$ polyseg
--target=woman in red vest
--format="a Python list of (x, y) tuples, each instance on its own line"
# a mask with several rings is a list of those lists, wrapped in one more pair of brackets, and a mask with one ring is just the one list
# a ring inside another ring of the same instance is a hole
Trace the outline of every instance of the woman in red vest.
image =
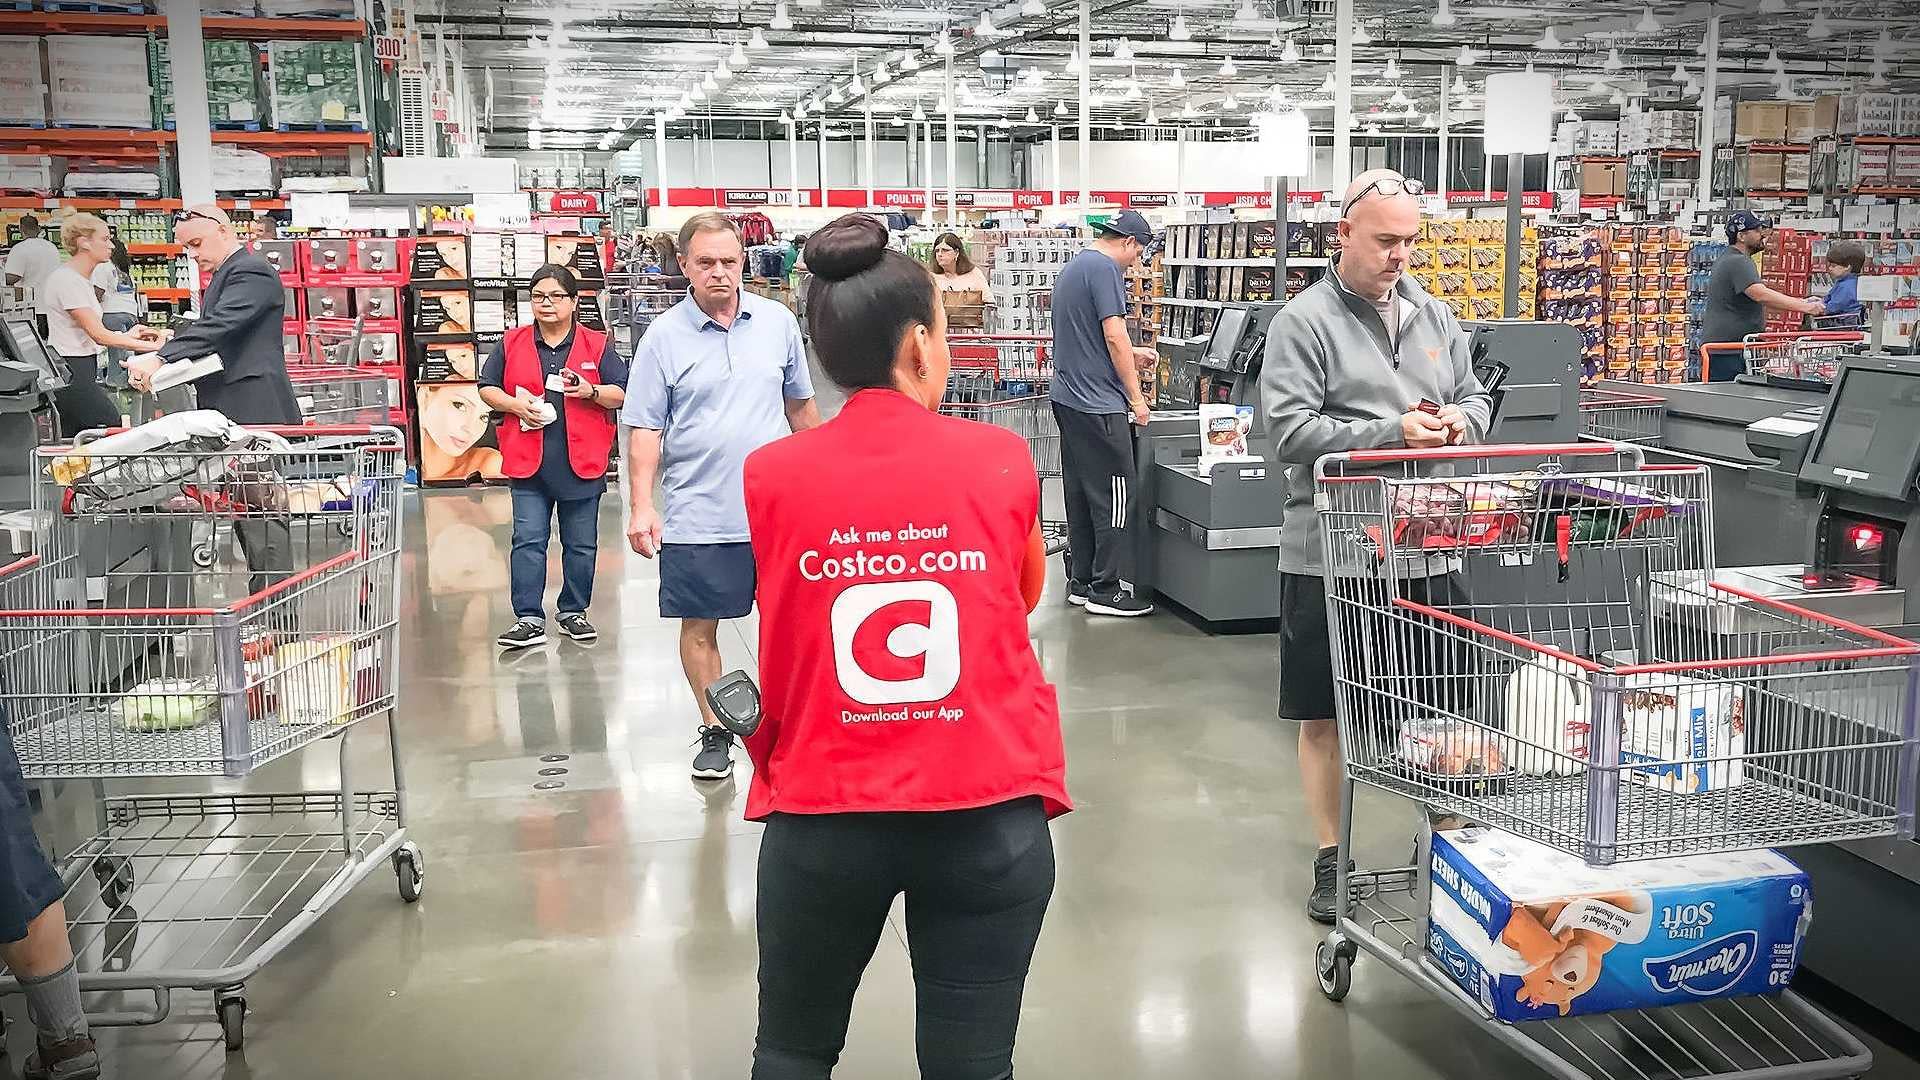
[(563, 587), (558, 598), (557, 627), (575, 641), (594, 641), (598, 632), (584, 615), (591, 597), (597, 552), (598, 510), (616, 430), (615, 415), (623, 402), (627, 370), (609, 335), (579, 325), (575, 317), (578, 282), (571, 269), (550, 263), (531, 276), (528, 293), (535, 323), (510, 330), (482, 368), (479, 381), (481, 399), (502, 416), (496, 431), (504, 470), (512, 487), (513, 531), (510, 561), (510, 594), (516, 622), (496, 640), (502, 648), (522, 648), (546, 642), (544, 594), (551, 524), (557, 514), (562, 548)]
[(758, 875), (760, 1002), (753, 1080), (829, 1078), (846, 1038), (852, 999), (897, 895), (903, 893), (917, 993), (917, 1043), (922, 1076), (931, 1080), (1008, 1078), (1027, 971), (1055, 880), (1049, 819), (1070, 810), (1057, 702), (1029, 643), (1027, 620), (1045, 581), (1035, 470), (1025, 441), (1006, 429), (938, 415), (949, 366), (944, 313), (930, 272), (888, 245), (885, 227), (866, 215), (848, 215), (814, 234), (807, 244), (809, 324), (821, 366), (851, 396), (835, 420), (762, 447), (745, 464), (745, 500), (758, 576), (763, 724), (745, 743), (755, 765), (746, 817), (765, 821)]

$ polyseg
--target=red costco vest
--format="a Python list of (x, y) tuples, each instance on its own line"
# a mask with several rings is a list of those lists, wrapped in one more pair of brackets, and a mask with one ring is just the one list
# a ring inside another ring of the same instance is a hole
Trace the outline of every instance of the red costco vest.
[(1037, 794), (1051, 816), (1070, 810), (1057, 700), (1031, 647), (1020, 571), (1039, 506), (1035, 469), (1025, 441), (1003, 428), (937, 415), (893, 390), (864, 390), (851, 397), (835, 420), (762, 447), (744, 465), (744, 494), (756, 564), (763, 723), (746, 744), (755, 766), (745, 816), (756, 821), (771, 814), (967, 810)]
[[(605, 475), (616, 430), (613, 412), (588, 400), (568, 397), (564, 403), (569, 461), (575, 473), (585, 480)], [(503, 390), (512, 396), (521, 388), (538, 397), (546, 396), (545, 374), (535, 343), (536, 326), (528, 325), (509, 330), (502, 343), (505, 351)], [(496, 428), (506, 476), (517, 479), (533, 477), (538, 471), (543, 457), (544, 430), (523, 431), (517, 417), (506, 416)], [(573, 331), (573, 343), (565, 365), (588, 383), (602, 384), (598, 364), (605, 350), (606, 335), (576, 324)]]

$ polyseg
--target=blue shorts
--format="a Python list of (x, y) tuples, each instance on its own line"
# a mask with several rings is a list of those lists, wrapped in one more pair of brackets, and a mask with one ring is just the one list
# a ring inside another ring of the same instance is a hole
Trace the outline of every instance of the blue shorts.
[(756, 584), (756, 569), (751, 544), (741, 542), (705, 544), (664, 544), (660, 552), (660, 612), (666, 618), (725, 620), (744, 617), (752, 610)]
[(28, 925), (62, 897), (64, 890), (33, 830), (31, 810), (19, 763), (5, 722), (5, 711), (0, 709), (0, 943), (14, 943), (26, 938)]

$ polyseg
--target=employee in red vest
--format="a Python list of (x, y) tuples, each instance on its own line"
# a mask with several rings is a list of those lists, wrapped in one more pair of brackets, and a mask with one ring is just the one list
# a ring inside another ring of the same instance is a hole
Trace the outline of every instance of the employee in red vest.
[(765, 822), (758, 873), (759, 1017), (752, 1080), (825, 1080), (844, 1045), (852, 999), (897, 895), (903, 894), (917, 992), (917, 1042), (921, 1076), (1008, 1078), (1026, 976), (1055, 880), (1049, 819), (1070, 810), (1057, 702), (1029, 643), (1027, 620), (1046, 578), (1035, 470), (1025, 441), (1007, 429), (937, 414), (950, 368), (943, 307), (928, 269), (889, 247), (885, 225), (866, 215), (848, 215), (813, 234), (806, 246), (809, 323), (821, 367), (851, 395), (836, 419), (761, 447), (745, 461), (744, 493), (758, 580), (763, 721), (745, 744), (755, 766), (745, 816)]
[(532, 275), (528, 292), (535, 324), (511, 330), (480, 371), (479, 392), (483, 401), (501, 416), (497, 432), (502, 459), (512, 489), (513, 527), (510, 561), (510, 594), (516, 620), (496, 641), (501, 647), (515, 650), (546, 642), (545, 593), (549, 541), (553, 519), (558, 517), (564, 582), (557, 601), (557, 628), (576, 642), (596, 640), (598, 632), (587, 617), (597, 556), (598, 511), (616, 430), (615, 413), (624, 402), (627, 368), (609, 335), (580, 325), (576, 319), (577, 279), (570, 269), (549, 263)]

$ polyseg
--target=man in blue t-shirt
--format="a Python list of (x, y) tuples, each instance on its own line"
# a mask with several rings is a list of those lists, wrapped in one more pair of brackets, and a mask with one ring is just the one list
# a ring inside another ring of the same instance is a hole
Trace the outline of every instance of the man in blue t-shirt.
[(1155, 350), (1134, 347), (1127, 332), (1124, 269), (1133, 265), (1153, 240), (1152, 228), (1139, 213), (1125, 210), (1106, 223), (1090, 247), (1065, 264), (1057, 278), (1052, 296), (1054, 378), (1049, 392), (1061, 439), (1062, 468), (1069, 533), (1069, 602), (1101, 615), (1132, 616), (1151, 614), (1152, 606), (1120, 585), (1121, 551), (1125, 546), (1135, 472), (1132, 425), (1145, 425), (1149, 415), (1138, 372), (1157, 361)]

